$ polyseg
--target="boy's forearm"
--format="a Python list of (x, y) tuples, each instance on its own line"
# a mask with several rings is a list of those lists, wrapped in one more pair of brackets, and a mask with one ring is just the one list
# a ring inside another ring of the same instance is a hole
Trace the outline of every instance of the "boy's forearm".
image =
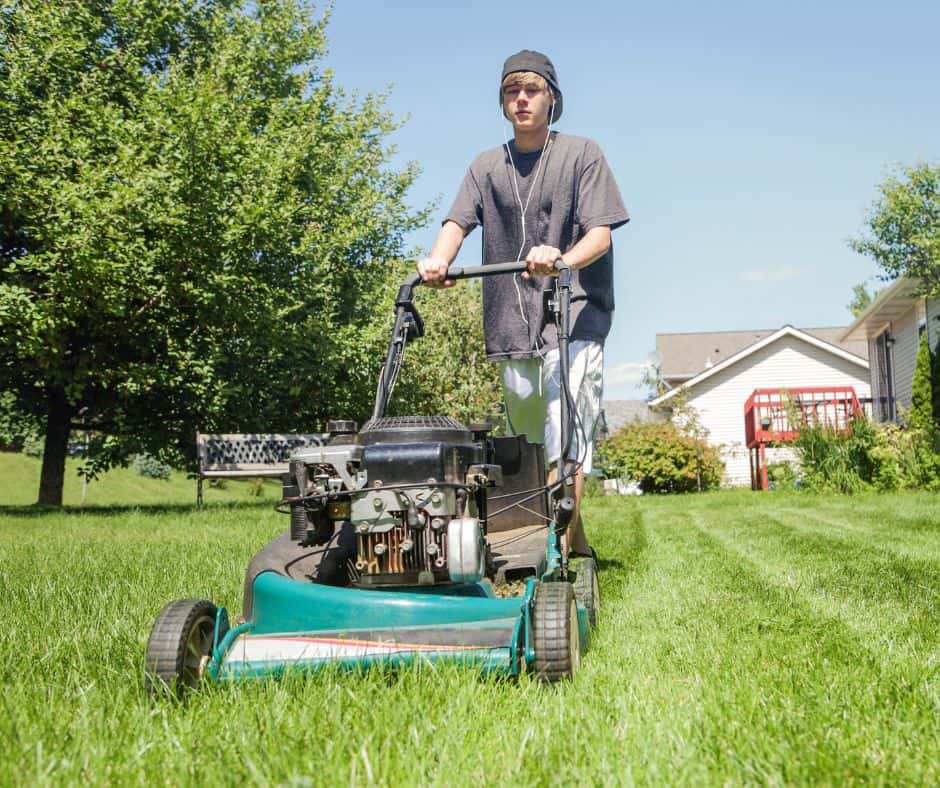
[(611, 243), (611, 231), (609, 226), (599, 226), (591, 229), (569, 250), (562, 255), (564, 260), (572, 269), (580, 269), (589, 265), (604, 255), (609, 250)]
[(465, 235), (464, 229), (459, 225), (452, 221), (448, 221), (443, 224), (430, 253), (429, 257), (446, 260), (448, 264), (452, 263), (458, 253)]

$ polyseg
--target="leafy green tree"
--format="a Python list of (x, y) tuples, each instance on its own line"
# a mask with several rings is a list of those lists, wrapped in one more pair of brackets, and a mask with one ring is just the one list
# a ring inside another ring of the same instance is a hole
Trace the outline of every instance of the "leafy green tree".
[[(425, 336), (407, 348), (400, 381), (391, 404), (391, 411), (401, 414), (443, 414), (453, 416), (465, 424), (482, 421), (496, 415), (495, 427), (504, 426), (500, 417), (502, 396), (498, 364), (486, 362), (482, 318), (482, 294), (478, 281), (470, 280), (447, 289), (416, 288), (415, 303), (425, 323)], [(395, 290), (407, 274), (413, 273), (413, 265), (396, 270), (392, 283)]]
[(12, 392), (0, 392), (0, 451), (13, 451), (21, 449), (26, 441), (40, 434), (40, 426), (36, 420), (24, 414), (21, 408), (17, 404), (16, 398)]
[(381, 337), (375, 311), (387, 274), (383, 261), (402, 255), (403, 235), (426, 219), (404, 202), (417, 169), (390, 170), (386, 137), (396, 127), (378, 97), (348, 98), (318, 64), (325, 48), (324, 20), (300, 0), (59, 0), (16, 0), (0, 5), (0, 389), (15, 393), (17, 409), (44, 422), (45, 446), (38, 502), (60, 504), (67, 439), (81, 411), (103, 442), (96, 461), (102, 466), (138, 451), (185, 450), (196, 429), (310, 429), (331, 414), (367, 414), (378, 364), (371, 353)]
[(888, 280), (903, 276), (921, 279), (925, 294), (940, 294), (940, 166), (923, 163), (912, 166), (901, 166), (896, 174), (888, 178), (879, 186), (880, 196), (869, 214), (866, 235), (850, 241), (850, 246), (857, 251), (873, 258), (882, 268)]
[(931, 376), (931, 355), (925, 331), (921, 336), (915, 366), (912, 384), (911, 407), (908, 418), (912, 428), (928, 433), (933, 430), (935, 421), (933, 410), (933, 397)]
[(940, 341), (938, 341), (932, 349), (930, 356), (932, 396), (932, 404), (933, 414), (938, 433), (940, 435)]
[(871, 303), (873, 299), (873, 295), (864, 282), (855, 285), (852, 289), (852, 298), (847, 307), (854, 317), (858, 317)]

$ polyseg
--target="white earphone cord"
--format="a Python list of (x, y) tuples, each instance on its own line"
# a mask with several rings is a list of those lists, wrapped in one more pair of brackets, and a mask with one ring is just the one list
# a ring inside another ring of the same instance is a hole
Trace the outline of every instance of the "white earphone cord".
[[(504, 132), (504, 143), (510, 162), (510, 170), (512, 177), (513, 192), (521, 213), (520, 217), (522, 240), (516, 258), (516, 262), (520, 261), (527, 239), (525, 220), (527, 209), (537, 185), (539, 175), (541, 171), (551, 137), (550, 127), (554, 119), (554, 100), (550, 108), (549, 127), (532, 181), (524, 205), (521, 197), (515, 165), (512, 157), (510, 145), (505, 133), (505, 126), (502, 127)], [(517, 278), (518, 274), (514, 274), (513, 279), (520, 316), (528, 329), (529, 323), (522, 301), (521, 292)]]
[[(504, 146), (510, 161), (510, 170), (512, 177), (513, 192), (520, 210), (520, 217), (522, 240), (520, 247), (517, 253), (516, 262), (520, 261), (527, 239), (525, 220), (527, 210), (538, 181), (538, 177), (544, 161), (547, 157), (546, 153), (551, 137), (550, 127), (554, 120), (554, 113), (555, 101), (550, 107), (549, 128), (525, 202), (522, 201), (514, 162), (512, 156), (510, 144), (503, 125)], [(576, 467), (580, 467), (586, 458), (587, 446), (586, 430), (576, 406), (571, 409), (577, 432), (581, 439), (578, 443), (578, 456), (575, 460)], [(520, 316), (528, 329), (529, 323), (522, 301), (520, 285), (517, 278), (519, 274), (514, 274), (513, 279)], [(539, 394), (542, 395), (542, 377), (540, 373), (539, 378)], [(541, 350), (537, 346), (536, 351), (541, 359), (546, 359)], [(577, 404), (572, 401), (571, 405)]]

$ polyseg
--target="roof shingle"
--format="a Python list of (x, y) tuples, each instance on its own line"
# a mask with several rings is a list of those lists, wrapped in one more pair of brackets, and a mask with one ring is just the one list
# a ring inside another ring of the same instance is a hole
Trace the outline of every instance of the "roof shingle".
[[(663, 334), (656, 334), (656, 348), (659, 358), (662, 377), (673, 385), (688, 379), (740, 352), (756, 342), (774, 333), (780, 329), (760, 329), (762, 330)], [(867, 360), (867, 344), (864, 340), (844, 342), (839, 339), (846, 332), (846, 327), (800, 328), (804, 332), (854, 355)]]

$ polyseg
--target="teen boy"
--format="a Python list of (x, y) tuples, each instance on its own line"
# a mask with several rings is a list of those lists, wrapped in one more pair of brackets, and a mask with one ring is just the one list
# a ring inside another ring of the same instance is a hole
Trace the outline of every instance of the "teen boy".
[(527, 271), (519, 276), (490, 277), (483, 280), (484, 324), (487, 358), (500, 362), (508, 425), (513, 434), (526, 434), (531, 442), (545, 442), (551, 482), (557, 479), (560, 456), (560, 396), (557, 340), (553, 326), (543, 313), (545, 278), (556, 275), (555, 262), (561, 259), (574, 271), (571, 308), (570, 388), (577, 405), (571, 459), (582, 462), (575, 481), (576, 510), (566, 537), (569, 554), (592, 554), (579, 516), (584, 473), (591, 470), (593, 438), (602, 396), (603, 344), (609, 332), (614, 305), (611, 231), (629, 220), (611, 170), (597, 144), (589, 139), (551, 131), (549, 127), (563, 115), (563, 97), (551, 59), (537, 51), (523, 50), (505, 60), (500, 87), (500, 103), (504, 117), (512, 124), (514, 136), (502, 146), (483, 152), (472, 162), (429, 256), (417, 265), (423, 281), (435, 287), (455, 284), (445, 276), (467, 234), (479, 224), (483, 229), (483, 264), (520, 260), (527, 262)]

